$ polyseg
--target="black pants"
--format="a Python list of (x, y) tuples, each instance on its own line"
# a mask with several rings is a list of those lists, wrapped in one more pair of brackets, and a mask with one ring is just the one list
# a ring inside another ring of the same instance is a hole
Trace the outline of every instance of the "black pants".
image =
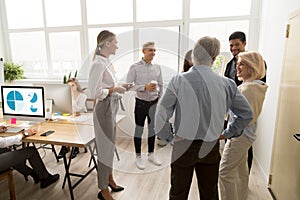
[(193, 176), (194, 171), (196, 172), (199, 194), (201, 200), (218, 200), (218, 185), (219, 165), (221, 157), (219, 151), (219, 141), (209, 142), (204, 142), (200, 140), (191, 141), (185, 140), (174, 143), (172, 155), (171, 174), (171, 187), (169, 195), (171, 200), (183, 200), (188, 199), (189, 191)]
[[(26, 177), (32, 173), (33, 170), (36, 173), (40, 179), (44, 179), (48, 177), (49, 174), (38, 152), (35, 147), (27, 147), (22, 149), (13, 151), (9, 151), (0, 154), (0, 172), (6, 171), (7, 170), (11, 168), (15, 169)], [(27, 159), (32, 167), (32, 168), (26, 165), (26, 164)]]
[(144, 128), (145, 119), (147, 118), (148, 124), (148, 152), (150, 153), (154, 152), (155, 137), (154, 126), (154, 118), (156, 107), (156, 105), (158, 101), (158, 99), (157, 99), (153, 101), (144, 101), (136, 98), (135, 111), (134, 110), (135, 116), (135, 124), (136, 124), (134, 136), (134, 141), (135, 151), (137, 155), (141, 155), (141, 148), (142, 136)]

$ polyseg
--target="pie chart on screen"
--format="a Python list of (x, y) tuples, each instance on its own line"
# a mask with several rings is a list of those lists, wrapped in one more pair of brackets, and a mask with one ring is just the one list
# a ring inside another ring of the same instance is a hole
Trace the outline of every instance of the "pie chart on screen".
[(6, 99), (7, 97), (7, 103), (9, 108), (14, 111), (19, 111), (23, 110), (24, 106), (24, 100), (22, 94), (20, 92), (16, 91), (13, 90), (8, 93)]
[(35, 104), (37, 102), (38, 98), (37, 94), (35, 92), (32, 94), (27, 95), (31, 98), (30, 102), (33, 103), (33, 105), (30, 106), (31, 113), (32, 112), (34, 113), (37, 112), (38, 109), (34, 106), (34, 102)]
[(32, 94), (34, 95), (28, 95), (31, 97), (32, 96), (31, 100), (30, 101), (31, 103), (35, 103), (36, 102), (38, 98), (36, 93)]

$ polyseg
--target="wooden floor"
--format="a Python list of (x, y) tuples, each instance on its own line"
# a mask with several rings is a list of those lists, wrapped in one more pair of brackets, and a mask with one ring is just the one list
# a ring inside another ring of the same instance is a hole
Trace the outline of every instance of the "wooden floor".
[[(114, 167), (115, 167), (114, 174), (115, 179), (118, 184), (124, 186), (125, 190), (117, 193), (113, 193), (113, 198), (120, 200), (164, 200), (168, 199), (168, 194), (170, 186), (170, 166), (169, 168), (170, 158), (171, 146), (169, 145), (162, 148), (158, 147), (156, 148), (158, 157), (163, 161), (163, 165), (160, 167), (154, 166), (146, 160), (146, 169), (142, 171), (137, 169), (134, 162), (135, 161), (135, 157), (133, 153), (133, 144), (132, 140), (121, 138), (117, 138), (117, 145), (121, 160), (118, 162), (115, 158)], [(40, 149), (39, 151), (48, 169), (52, 173), (59, 173), (61, 177), (59, 181), (45, 189), (40, 189), (38, 184), (34, 184), (33, 180), (29, 178), (29, 181), (25, 181), (23, 176), (14, 170), (14, 179), (17, 195), (17, 199), (24, 200), (36, 200), (43, 199), (47, 200), (62, 199), (69, 199), (69, 193), (67, 185), (63, 190), (62, 187), (64, 172), (64, 167), (62, 161), (58, 163), (55, 161), (53, 153), (49, 150)], [(256, 163), (255, 162), (250, 176), (249, 191), (249, 200), (272, 200), (271, 196), (268, 192), (267, 185), (263, 180), (258, 172)], [(75, 199), (82, 200), (97, 199), (97, 194), (99, 190), (97, 186), (97, 174), (94, 170), (79, 186), (75, 188), (74, 193)], [(81, 153), (73, 160), (73, 164), (71, 167), (71, 171), (78, 172), (86, 172), (88, 169), (88, 164), (90, 157), (88, 153), (83, 153), (83, 149), (80, 149)], [(4, 200), (9, 199), (9, 195), (7, 183), (6, 181), (0, 181), (0, 200)], [(198, 200), (199, 196), (196, 184), (196, 179), (194, 177), (189, 197), (189, 200)], [(146, 152), (147, 147), (144, 143), (142, 146), (142, 151)], [(60, 146), (56, 148), (59, 150)], [(146, 159), (146, 153), (144, 156)], [(71, 179), (75, 180), (76, 178)]]

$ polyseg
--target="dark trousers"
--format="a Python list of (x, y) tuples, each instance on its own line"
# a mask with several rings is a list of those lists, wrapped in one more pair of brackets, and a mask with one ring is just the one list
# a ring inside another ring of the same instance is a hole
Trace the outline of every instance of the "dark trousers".
[(250, 175), (251, 166), (252, 168), (253, 154), (253, 149), (251, 145), (248, 151), (248, 160), (247, 158), (248, 165), (249, 173)]
[[(6, 171), (6, 170), (10, 168), (14, 168), (15, 169), (26, 177), (32, 173), (33, 170), (36, 173), (40, 179), (44, 179), (48, 177), (49, 174), (45, 167), (45, 166), (38, 152), (35, 147), (27, 147), (22, 149), (13, 151), (9, 151), (0, 154), (0, 172)], [(32, 167), (32, 168), (26, 165), (26, 164), (27, 159)]]
[(158, 99), (153, 101), (144, 101), (136, 98), (135, 108), (134, 112), (135, 116), (135, 124), (136, 124), (134, 136), (134, 141), (135, 151), (137, 155), (141, 154), (141, 148), (142, 136), (144, 128), (144, 124), (147, 117), (148, 125), (148, 152), (150, 153), (154, 152), (155, 137), (154, 126), (154, 118), (156, 107), (156, 105), (158, 101)]
[(174, 143), (172, 155), (171, 174), (171, 187), (169, 195), (170, 200), (183, 200), (188, 199), (189, 191), (193, 176), (194, 171), (196, 172), (199, 194), (201, 200), (218, 200), (218, 181), (220, 157), (219, 148), (219, 141), (209, 142), (204, 142), (201, 140), (190, 141), (184, 140)]

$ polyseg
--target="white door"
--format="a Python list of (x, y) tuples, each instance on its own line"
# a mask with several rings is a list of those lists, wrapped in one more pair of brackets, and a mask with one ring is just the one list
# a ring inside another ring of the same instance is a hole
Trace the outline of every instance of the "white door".
[(300, 31), (300, 10), (291, 15), (288, 25), (285, 52), (284, 63), (282, 73), (282, 78), (280, 87), (279, 100), (275, 133), (269, 182), (269, 187), (277, 200), (300, 200), (300, 141), (297, 141), (292, 135), (296, 133), (300, 133)]

